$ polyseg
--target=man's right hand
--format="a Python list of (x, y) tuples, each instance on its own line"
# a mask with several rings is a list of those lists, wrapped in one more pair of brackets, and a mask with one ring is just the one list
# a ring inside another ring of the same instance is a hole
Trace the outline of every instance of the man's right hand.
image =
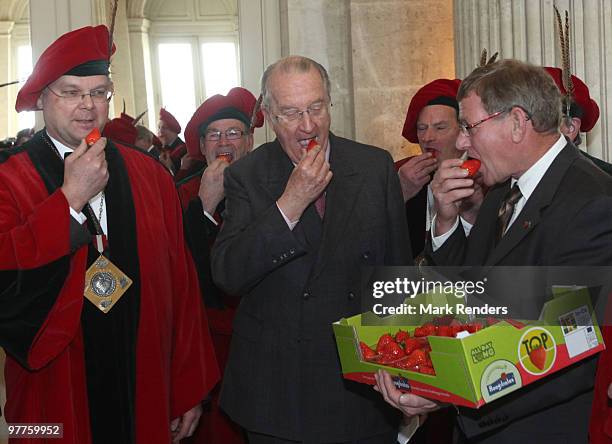
[(436, 222), (435, 231), (436, 236), (442, 235), (449, 231), (455, 223), (460, 211), (460, 206), (464, 199), (470, 198), (474, 193), (474, 180), (468, 177), (468, 171), (460, 167), (463, 162), (461, 159), (448, 159), (443, 161), (435, 174), (431, 183), (431, 187), (435, 203)]
[(376, 384), (373, 389), (380, 392), (386, 402), (399, 410), (407, 417), (422, 416), (439, 409), (444, 405), (410, 393), (403, 393), (396, 388), (388, 372), (384, 370), (378, 370), (375, 374)]
[(219, 158), (217, 158), (205, 169), (201, 179), (198, 195), (202, 203), (203, 209), (211, 215), (215, 212), (216, 208), (224, 197), (223, 177), (224, 171), (229, 165), (227, 162)]
[(299, 219), (306, 208), (310, 203), (314, 201), (324, 192), (332, 177), (329, 164), (325, 158), (325, 153), (321, 146), (318, 145), (306, 153), (294, 169), (290, 176), (284, 191), (277, 203), (279, 207), (287, 218), (292, 221)]
[(431, 153), (427, 152), (413, 157), (400, 167), (398, 171), (403, 197), (405, 202), (415, 196), (430, 179), (430, 174), (437, 168), (437, 162), (435, 158), (433, 158)]
[(83, 139), (81, 143), (73, 153), (65, 159), (64, 166), (64, 181), (61, 189), (65, 196), (71, 208), (78, 212), (80, 212), (90, 199), (94, 197), (104, 189), (108, 181), (109, 176), (107, 162), (105, 158), (105, 150), (107, 139), (102, 137), (89, 148)]

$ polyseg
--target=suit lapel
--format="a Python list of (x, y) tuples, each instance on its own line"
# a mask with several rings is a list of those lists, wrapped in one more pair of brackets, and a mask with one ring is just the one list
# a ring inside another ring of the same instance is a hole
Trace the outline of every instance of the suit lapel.
[(548, 207), (554, 198), (561, 181), (571, 164), (575, 161), (578, 156), (578, 152), (574, 145), (568, 143), (555, 159), (538, 184), (521, 212), (500, 241), (497, 246), (493, 249), (486, 262), (487, 265), (494, 265), (498, 263), (516, 247), (538, 224), (541, 220), (543, 211)]
[(267, 169), (267, 174), (262, 177), (264, 177), (262, 185), (264, 189), (268, 192), (269, 196), (275, 201), (281, 196), (285, 188), (290, 175), (294, 167), (290, 159), (282, 149), (278, 140), (275, 140), (269, 150), (265, 164), (261, 167)]
[(330, 134), (330, 167), (333, 173), (332, 180), (327, 188), (325, 216), (323, 222), (323, 233), (316, 263), (311, 278), (316, 278), (333, 254), (343, 236), (346, 226), (351, 218), (354, 206), (364, 179), (350, 166), (356, 161), (351, 156), (351, 151), (344, 141)]

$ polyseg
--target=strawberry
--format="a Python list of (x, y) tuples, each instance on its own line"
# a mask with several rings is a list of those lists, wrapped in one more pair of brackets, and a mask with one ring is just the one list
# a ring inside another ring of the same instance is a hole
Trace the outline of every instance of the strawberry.
[(379, 339), (376, 348), (377, 353), (382, 353), (382, 350), (390, 343), (395, 343), (394, 339), (389, 333), (382, 335)]
[(308, 152), (314, 148), (318, 145), (318, 142), (314, 138), (310, 140), (306, 149), (307, 151)]
[(233, 156), (232, 155), (228, 153), (223, 153), (225, 154), (221, 154), (217, 155), (217, 159), (221, 159), (229, 164), (230, 163), (232, 162), (233, 158)]
[(431, 375), (435, 376), (436, 374), (434, 369), (432, 366), (424, 365), (420, 365), (418, 369), (419, 373)]
[(426, 336), (435, 335), (437, 331), (437, 327), (434, 325), (430, 323), (426, 323), (421, 326), (422, 327), (417, 327), (414, 332), (414, 336), (417, 337), (422, 337)]
[(420, 365), (426, 365), (428, 361), (430, 362), (427, 352), (421, 349), (417, 349), (412, 352), (408, 357), (406, 364), (409, 367), (416, 367)]
[(400, 329), (396, 334), (395, 337), (395, 341), (400, 344), (405, 342), (406, 340), (410, 338), (410, 336), (408, 332)]
[(475, 333), (483, 328), (482, 324), (478, 323), (471, 323), (467, 324), (467, 331), (470, 333)]
[(364, 360), (375, 360), (378, 355), (377, 355), (375, 351), (371, 349), (368, 345), (361, 341), (360, 342), (360, 347), (362, 354)]
[(438, 327), (437, 336), (453, 337), (452, 331), (452, 327), (447, 325), (441, 325), (439, 326)]
[(529, 353), (529, 359), (539, 370), (543, 370), (545, 366), (546, 360), (546, 351), (543, 346), (539, 346), (532, 349)]
[(400, 345), (394, 342), (390, 342), (384, 346), (381, 351), (383, 355), (383, 357), (390, 357), (394, 359), (397, 359), (402, 357), (406, 355), (404, 351)]
[(478, 171), (481, 165), (481, 161), (477, 159), (468, 159), (462, 163), (461, 168), (466, 169), (468, 172), (468, 177), (474, 177)]
[(406, 354), (410, 354), (411, 353), (415, 350), (419, 348), (422, 348), (422, 343), (417, 339), (413, 338), (409, 338), (404, 341), (404, 347)]
[(85, 138), (86, 144), (89, 146), (91, 146), (101, 138), (101, 135), (99, 129), (95, 126), (91, 131)]

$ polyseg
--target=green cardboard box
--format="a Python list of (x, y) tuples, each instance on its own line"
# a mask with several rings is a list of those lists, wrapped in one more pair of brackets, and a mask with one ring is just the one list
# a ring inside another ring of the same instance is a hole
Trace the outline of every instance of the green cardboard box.
[[(375, 385), (374, 373), (380, 368), (390, 372), (397, 388), (428, 398), (457, 405), (478, 408), (585, 358), (606, 349), (590, 301), (588, 290), (581, 288), (558, 288), (553, 290), (555, 297), (544, 305), (540, 319), (536, 321), (522, 322), (523, 326), (502, 321), (461, 339), (435, 336), (428, 337), (431, 348), (430, 356), (436, 372), (435, 376), (400, 369), (362, 360), (359, 340), (371, 346), (376, 344), (379, 337), (385, 333), (395, 334), (400, 327), (412, 333), (416, 326), (402, 324), (403, 315), (393, 315), (379, 320), (381, 325), (371, 325), (374, 315), (370, 312), (339, 320), (333, 326), (344, 377), (354, 381)], [(538, 362), (540, 368), (533, 363), (528, 351), (541, 344), (546, 351), (544, 360)], [(440, 303), (440, 296), (428, 294), (416, 298), (410, 303)], [(435, 316), (424, 315), (421, 323), (431, 321)]]

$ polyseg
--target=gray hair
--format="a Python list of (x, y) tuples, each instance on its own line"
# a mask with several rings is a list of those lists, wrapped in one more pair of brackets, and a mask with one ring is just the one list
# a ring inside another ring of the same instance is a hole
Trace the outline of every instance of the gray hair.
[(541, 67), (511, 59), (507, 59), (477, 68), (462, 81), (456, 98), (459, 102), (473, 92), (478, 95), (486, 112), (492, 113), (516, 106), (526, 111), (531, 118), (534, 129), (541, 133), (550, 133), (558, 131), (561, 120), (561, 95), (552, 77)]
[(326, 70), (321, 64), (309, 58), (302, 56), (296, 56), (294, 55), (283, 58), (268, 66), (262, 76), (261, 83), (261, 92), (263, 99), (263, 104), (267, 109), (271, 103), (271, 95), (268, 85), (269, 79), (273, 72), (279, 69), (286, 73), (290, 73), (294, 72), (303, 73), (309, 72), (311, 69), (315, 69), (320, 73), (328, 100), (331, 99), (330, 93), (331, 89), (330, 79)]

